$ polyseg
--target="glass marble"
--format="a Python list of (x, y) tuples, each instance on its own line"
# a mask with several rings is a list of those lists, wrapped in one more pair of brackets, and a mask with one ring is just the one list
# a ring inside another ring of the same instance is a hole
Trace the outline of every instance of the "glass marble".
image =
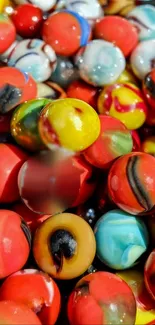
[(60, 85), (61, 87), (66, 88), (74, 81), (79, 79), (79, 72), (77, 68), (74, 64), (72, 59), (67, 57), (59, 56), (57, 58), (57, 65), (55, 70), (52, 74), (50, 78), (50, 80)]
[(80, 217), (76, 215), (68, 213), (61, 213), (63, 214), (58, 214), (49, 218), (41, 224), (40, 228), (39, 228), (34, 237), (33, 248), (33, 252), (35, 260), (38, 265), (43, 271), (56, 278), (66, 280), (75, 278), (79, 276), (85, 272), (91, 264), (95, 256), (96, 251), (96, 247), (95, 238), (92, 230), (88, 223)]
[(38, 121), (41, 110), (49, 103), (51, 102), (50, 100), (46, 99), (37, 99), (29, 101), (17, 107), (13, 114), (11, 122), (11, 133), (16, 142), (23, 147), (28, 150), (32, 151), (36, 151), (44, 148), (44, 146), (39, 135), (38, 126)]
[(95, 110), (88, 104), (83, 101), (76, 99), (65, 98), (54, 101), (43, 109), (40, 115), (39, 124), (39, 129), (40, 135), (42, 140), (49, 149), (53, 149), (56, 147), (61, 147), (65, 148), (69, 150), (78, 152), (83, 150), (90, 146), (97, 138), (100, 132), (100, 121), (98, 116)]
[(95, 226), (94, 231), (96, 242), (97, 255), (102, 262), (112, 268), (116, 270), (121, 270), (129, 268), (138, 263), (139, 259), (142, 255), (147, 250), (149, 242), (149, 235), (146, 227), (143, 221), (139, 218), (131, 215), (121, 210), (112, 210), (103, 215), (97, 222)]
[(139, 43), (132, 53), (131, 55), (131, 59), (130, 60), (132, 69), (136, 76), (141, 80), (154, 68), (155, 68), (155, 39), (151, 39), (151, 40), (144, 41)]
[(98, 1), (99, 0), (87, 0), (83, 1), (71, 0), (66, 0), (66, 8), (69, 10), (76, 12), (85, 18), (90, 21), (94, 21), (99, 18), (102, 17), (103, 17), (103, 10), (101, 6)]
[(149, 294), (146, 288), (144, 280), (144, 276), (142, 272), (136, 269), (131, 269), (133, 270), (122, 271), (116, 274), (128, 284), (132, 291), (134, 295), (136, 300), (137, 308), (136, 318), (135, 325), (153, 325), (155, 321), (155, 314), (154, 301)]
[(125, 68), (125, 59), (123, 54), (119, 48), (115, 46), (111, 43), (103, 40), (93, 40), (84, 48), (81, 49), (76, 56), (75, 61), (79, 69), (80, 75), (82, 79), (90, 84), (97, 86), (103, 86), (112, 83), (117, 80)]
[(53, 8), (57, 1), (58, 0), (14, 0), (15, 3), (19, 5), (22, 4), (26, 3), (30, 3), (38, 7), (44, 11), (48, 11)]
[(70, 324), (73, 325), (77, 324), (80, 325), (84, 325), (94, 324), (98, 325), (117, 324), (128, 325), (126, 324), (135, 325), (136, 309), (136, 304), (134, 296), (131, 290), (128, 285), (117, 276), (109, 272), (97, 272), (85, 276), (78, 282), (75, 288), (71, 294), (69, 298), (68, 305), (68, 316)]
[(54, 50), (48, 45), (43, 41), (39, 39), (25, 39), (27, 40), (20, 41), (15, 47), (9, 56), (8, 61), (8, 65), (14, 67), (15, 67), (25, 72), (27, 72), (31, 74), (34, 79), (38, 82), (42, 82), (47, 80), (56, 67), (56, 56)]
[(154, 212), (155, 202), (155, 158), (151, 155), (141, 152), (134, 152), (136, 153), (131, 153), (119, 158), (117, 161), (115, 161), (110, 170), (108, 177), (108, 188), (109, 196), (118, 207), (123, 210), (131, 214), (136, 215), (144, 215), (149, 214)]
[(133, 130), (137, 129), (143, 125), (146, 120), (148, 110), (141, 91), (138, 87), (133, 84), (129, 83), (115, 83), (104, 88), (101, 92), (98, 99), (98, 110), (100, 114), (109, 115), (118, 119), (125, 124), (128, 129)]
[(77, 13), (73, 11), (67, 10), (60, 10), (49, 16), (43, 25), (42, 32), (42, 36), (44, 41), (52, 47), (55, 51), (57, 55), (70, 56), (74, 55), (78, 50), (81, 46), (85, 46), (88, 42), (90, 38), (91, 34), (91, 29), (90, 25), (87, 20)]
[(139, 41), (143, 41), (151, 39), (155, 39), (155, 7), (150, 5), (142, 5), (133, 9), (133, 10), (128, 13), (127, 18), (137, 29), (139, 37)]
[(92, 196), (95, 189), (97, 180), (95, 172), (89, 163), (87, 163), (82, 156), (73, 156), (70, 152), (60, 149), (53, 151), (41, 151), (39, 154), (35, 155), (24, 163), (20, 171), (18, 179), (18, 185), (21, 198), (29, 209), (37, 213), (42, 214), (54, 215), (54, 214), (63, 212), (69, 208), (74, 207), (85, 202)]
[(21, 71), (15, 68), (9, 67), (3, 67), (1, 68), (0, 69), (0, 113), (2, 114), (6, 113), (10, 111), (18, 105), (24, 102), (24, 101), (36, 98), (37, 94), (37, 88), (36, 83), (33, 79), (28, 73), (24, 73)]

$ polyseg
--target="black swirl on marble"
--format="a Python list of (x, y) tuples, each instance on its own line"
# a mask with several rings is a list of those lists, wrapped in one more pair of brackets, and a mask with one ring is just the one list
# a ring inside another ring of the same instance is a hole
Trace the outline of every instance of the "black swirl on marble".
[(68, 231), (63, 229), (58, 229), (60, 230), (56, 230), (51, 236), (50, 234), (49, 243), (49, 250), (53, 259), (53, 261), (57, 271), (57, 273), (61, 272), (63, 265), (63, 258), (67, 259), (68, 260), (72, 258), (75, 254), (76, 249), (77, 247), (77, 243), (75, 239), (72, 234)]
[(128, 181), (133, 192), (136, 198), (138, 203), (143, 207), (145, 211), (148, 211), (152, 209), (153, 205), (150, 198), (148, 193), (147, 192), (144, 188), (141, 181), (141, 177), (139, 174), (138, 166), (140, 158), (139, 156), (133, 156), (129, 158), (127, 165), (126, 170)]

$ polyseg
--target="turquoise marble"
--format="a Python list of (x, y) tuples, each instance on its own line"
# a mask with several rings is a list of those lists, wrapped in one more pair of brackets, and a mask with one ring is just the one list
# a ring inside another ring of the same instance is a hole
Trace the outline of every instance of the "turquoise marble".
[(139, 36), (139, 40), (142, 41), (146, 40), (155, 39), (155, 7), (151, 5), (142, 5), (136, 7), (130, 12), (129, 13), (127, 17), (130, 22), (137, 28)]
[(147, 250), (149, 241), (149, 237), (147, 229), (143, 221), (139, 218), (124, 212), (118, 209), (110, 211), (105, 214), (100, 218), (95, 226), (94, 232), (95, 234), (97, 249), (97, 255), (101, 261), (110, 267), (116, 270), (121, 270), (129, 268), (137, 264), (139, 259), (143, 253)]

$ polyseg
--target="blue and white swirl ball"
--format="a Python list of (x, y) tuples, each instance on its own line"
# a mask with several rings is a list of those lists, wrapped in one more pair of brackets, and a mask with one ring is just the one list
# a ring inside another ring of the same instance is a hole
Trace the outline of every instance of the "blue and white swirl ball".
[(143, 221), (139, 218), (124, 212), (118, 209), (107, 212), (98, 221), (95, 227), (94, 231), (96, 240), (97, 250), (97, 256), (103, 263), (116, 270), (121, 270), (129, 268), (133, 266), (138, 263), (139, 259), (143, 253), (147, 250), (149, 242), (149, 235), (146, 227)]

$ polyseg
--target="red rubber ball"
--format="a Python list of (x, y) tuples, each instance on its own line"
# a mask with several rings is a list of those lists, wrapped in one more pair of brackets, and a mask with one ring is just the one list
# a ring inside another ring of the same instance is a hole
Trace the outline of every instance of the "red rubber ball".
[(32, 38), (38, 35), (39, 34), (43, 19), (43, 14), (40, 8), (38, 8), (30, 4), (24, 4), (19, 6), (14, 10), (14, 11), (11, 17), (14, 24), (16, 28), (17, 33), (21, 36), (25, 38)]
[(12, 211), (6, 210), (0, 210), (0, 262), (1, 260), (0, 267), (0, 279), (4, 278), (13, 273), (21, 269), (25, 264), (28, 258), (30, 250), (31, 240), (31, 234), (27, 225), (20, 216), (16, 213)]
[(125, 56), (126, 57), (129, 55), (136, 46), (138, 42), (138, 34), (136, 28), (128, 21), (124, 18), (117, 16), (107, 16), (96, 23), (94, 31), (96, 39), (97, 38), (102, 39), (113, 43), (121, 49)]

